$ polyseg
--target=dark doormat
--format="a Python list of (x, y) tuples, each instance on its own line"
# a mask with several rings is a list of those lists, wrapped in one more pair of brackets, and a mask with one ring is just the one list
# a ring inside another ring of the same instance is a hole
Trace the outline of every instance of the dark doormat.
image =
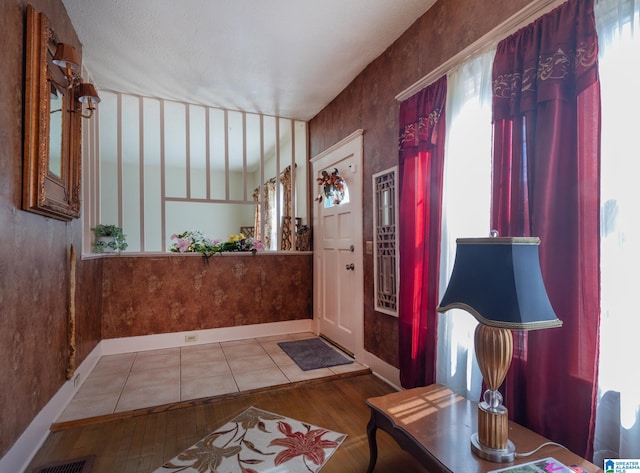
[(277, 343), (287, 354), (301, 369), (305, 371), (353, 363), (353, 360), (351, 360), (316, 336), (313, 338)]
[(31, 472), (34, 473), (90, 473), (95, 457), (93, 456), (86, 457), (62, 462), (50, 463), (50, 464), (38, 467)]

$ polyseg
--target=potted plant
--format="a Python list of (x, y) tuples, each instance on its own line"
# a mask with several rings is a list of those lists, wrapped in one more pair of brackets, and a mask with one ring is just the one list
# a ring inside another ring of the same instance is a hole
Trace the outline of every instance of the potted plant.
[(118, 225), (104, 224), (100, 224), (90, 230), (93, 231), (95, 238), (92, 248), (94, 253), (102, 253), (119, 252), (124, 250), (129, 246), (126, 242), (126, 236)]

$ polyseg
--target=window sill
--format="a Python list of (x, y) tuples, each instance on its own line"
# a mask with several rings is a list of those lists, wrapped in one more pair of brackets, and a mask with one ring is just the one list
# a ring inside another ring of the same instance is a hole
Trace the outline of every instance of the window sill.
[[(82, 254), (82, 260), (119, 257), (139, 257), (146, 258), (151, 257), (155, 258), (162, 257), (198, 257), (202, 259), (203, 255), (199, 253), (187, 253), (165, 252), (132, 252), (126, 251), (121, 253), (86, 253)], [(226, 252), (219, 254), (212, 255), (211, 258), (238, 256), (242, 257), (265, 256), (279, 256), (286, 255), (290, 256), (307, 255), (313, 254), (313, 251), (295, 251), (282, 250), (278, 251), (264, 251), (254, 254), (250, 252)]]

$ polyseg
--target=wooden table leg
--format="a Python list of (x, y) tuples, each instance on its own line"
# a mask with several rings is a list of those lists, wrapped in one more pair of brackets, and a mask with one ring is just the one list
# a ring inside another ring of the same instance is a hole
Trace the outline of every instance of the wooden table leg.
[(370, 420), (367, 426), (367, 433), (370, 452), (370, 460), (368, 468), (366, 473), (372, 473), (375, 467), (377, 459), (377, 447), (376, 434), (377, 428), (375, 414), (374, 410), (372, 408)]

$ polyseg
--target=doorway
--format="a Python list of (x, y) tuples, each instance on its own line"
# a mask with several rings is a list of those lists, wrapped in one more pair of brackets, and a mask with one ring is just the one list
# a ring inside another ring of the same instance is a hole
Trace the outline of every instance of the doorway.
[(333, 183), (340, 182), (341, 186), (324, 186), (315, 181), (316, 197), (314, 204), (314, 323), (317, 333), (331, 341), (359, 360), (363, 355), (363, 280), (362, 193), (363, 131), (358, 130), (311, 160), (314, 179), (322, 178), (324, 172), (325, 180)]

